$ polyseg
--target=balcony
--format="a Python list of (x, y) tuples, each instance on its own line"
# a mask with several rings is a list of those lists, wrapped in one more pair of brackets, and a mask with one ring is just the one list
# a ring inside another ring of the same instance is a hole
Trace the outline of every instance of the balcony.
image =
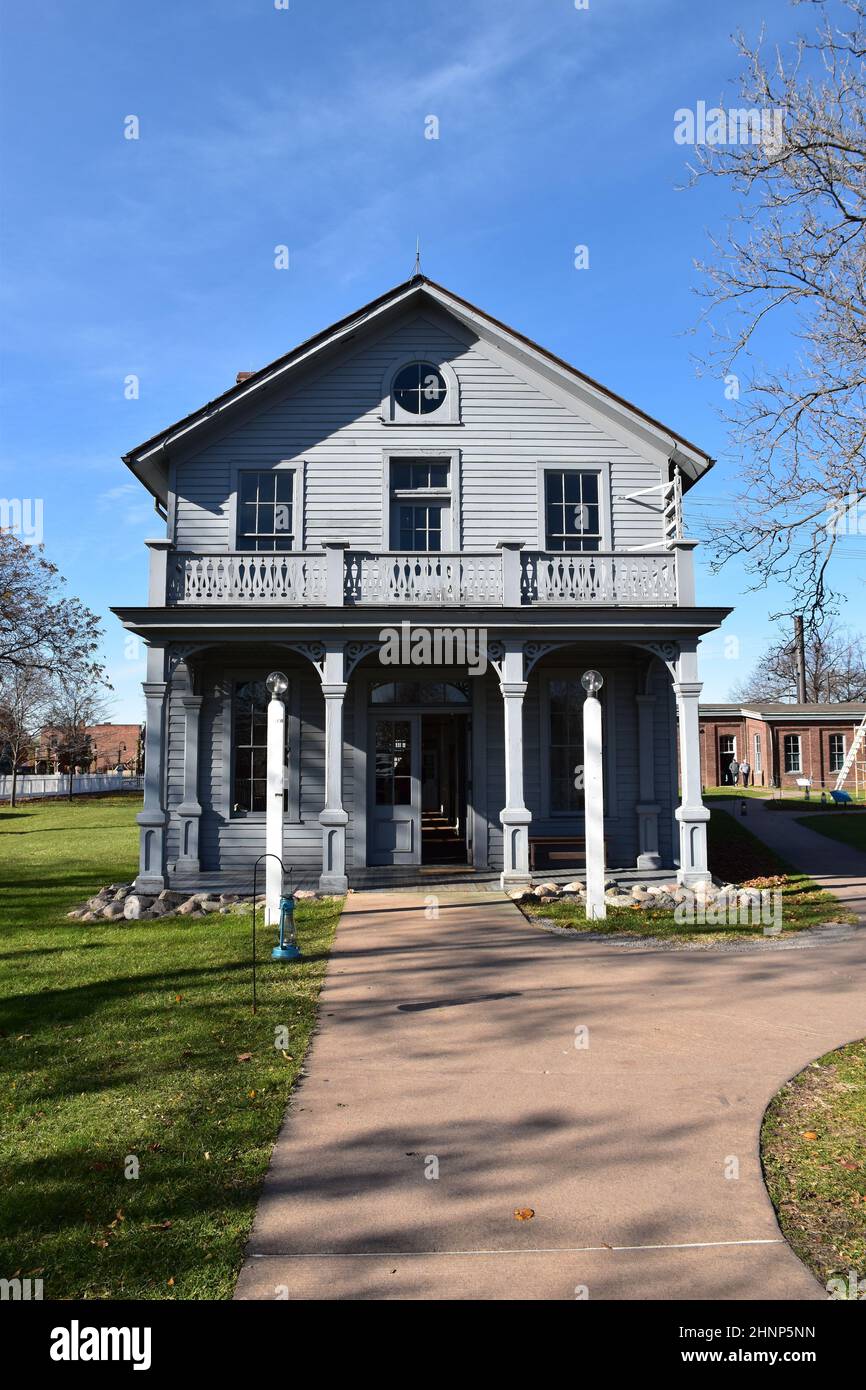
[(495, 552), (429, 553), (372, 552), (347, 548), (345, 543), (329, 543), (317, 551), (274, 553), (227, 552), (207, 553), (174, 550), (167, 541), (148, 542), (153, 554), (150, 605), (178, 607), (265, 605), (356, 608), (363, 607), (505, 608), (594, 606), (655, 607), (691, 606), (695, 603), (692, 564), (693, 541), (680, 539), (654, 552), (550, 552), (526, 549), (516, 542), (503, 542)]

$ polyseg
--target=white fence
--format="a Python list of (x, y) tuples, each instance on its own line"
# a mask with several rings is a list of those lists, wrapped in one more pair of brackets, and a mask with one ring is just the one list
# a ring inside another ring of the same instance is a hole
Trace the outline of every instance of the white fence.
[[(73, 776), (72, 795), (93, 794), (107, 794), (120, 791), (126, 792), (143, 790), (143, 775), (110, 774), (83, 774)], [(16, 786), (16, 800), (39, 798), (61, 797), (69, 795), (69, 776), (65, 774), (27, 775), (18, 775)], [(1, 775), (0, 780), (0, 801), (11, 800), (12, 775)]]

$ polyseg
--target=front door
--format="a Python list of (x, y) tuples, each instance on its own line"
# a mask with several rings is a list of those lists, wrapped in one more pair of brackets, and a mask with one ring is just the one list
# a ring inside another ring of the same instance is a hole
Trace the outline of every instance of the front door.
[(401, 715), (393, 717), (372, 717), (370, 745), (374, 760), (369, 823), (369, 862), (374, 865), (413, 865), (421, 863), (421, 754), (420, 715)]

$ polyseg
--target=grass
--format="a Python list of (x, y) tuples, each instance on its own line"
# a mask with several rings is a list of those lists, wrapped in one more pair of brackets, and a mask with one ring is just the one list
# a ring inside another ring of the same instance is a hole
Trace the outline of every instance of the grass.
[(250, 1015), (250, 912), (196, 920), (168, 919), (152, 923), (69, 922), (63, 913), (102, 883), (131, 878), (136, 854), (135, 805), (120, 797), (67, 804), (42, 803), (0, 813), (0, 1073), (0, 1276), (42, 1277), (45, 1298), (229, 1298), (270, 1152), (314, 1025), (317, 998), (340, 903), (299, 904), (298, 933), (305, 960), (298, 965), (274, 965), (269, 958), (269, 933), (259, 938), (259, 1013)]
[[(834, 897), (818, 888), (807, 876), (797, 873), (728, 812), (716, 808), (712, 813), (707, 829), (709, 866), (712, 873), (725, 882), (752, 884), (781, 892), (782, 937), (829, 921), (857, 921), (850, 913), (842, 911)], [(579, 932), (650, 937), (685, 943), (699, 939), (705, 944), (762, 936), (763, 924), (750, 919), (719, 923), (678, 922), (672, 910), (608, 907), (606, 918), (601, 921), (587, 921), (580, 903), (562, 901), (543, 904), (520, 904), (529, 917), (541, 917)]]
[(866, 1040), (860, 1040), (826, 1055), (809, 1065), (781, 1089), (768, 1108), (762, 1126), (762, 1158), (766, 1183), (786, 1239), (821, 1283), (854, 1270), (862, 1280), (866, 1275)]
[(821, 815), (801, 817), (799, 823), (827, 837), (860, 850), (866, 852), (866, 816), (853, 815), (849, 818), (845, 812), (831, 817)]

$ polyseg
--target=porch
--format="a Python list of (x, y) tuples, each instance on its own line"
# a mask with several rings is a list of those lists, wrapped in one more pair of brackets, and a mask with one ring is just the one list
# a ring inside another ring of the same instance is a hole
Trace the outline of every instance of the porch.
[[(589, 816), (602, 816), (611, 875), (638, 880), (677, 873), (683, 883), (706, 878), (706, 811), (699, 796), (697, 634), (659, 642), (634, 619), (619, 636), (608, 628), (580, 632), (577, 621), (534, 638), (484, 630), (485, 674), (468, 668), (385, 666), (381, 636), (362, 631), (320, 641), (303, 639), (303, 630), (279, 640), (256, 627), (221, 641), (202, 629), (192, 641), (150, 647), (145, 802), (141, 817), (140, 888), (251, 893), (253, 863), (265, 850), (264, 746), (251, 731), (249, 708), (241, 737), (236, 702), (240, 690), (247, 701), (271, 669), (288, 675), (282, 855), (297, 887), (339, 894), (350, 888), (455, 885), (515, 887), (530, 883), (530, 838), (583, 839)], [(605, 805), (584, 805), (582, 788), (581, 674), (592, 666), (606, 672)], [(566, 859), (533, 875), (563, 882), (583, 876), (583, 865)], [(678, 807), (675, 740), (678, 721), (683, 793)], [(716, 626), (692, 610), (690, 626)]]

